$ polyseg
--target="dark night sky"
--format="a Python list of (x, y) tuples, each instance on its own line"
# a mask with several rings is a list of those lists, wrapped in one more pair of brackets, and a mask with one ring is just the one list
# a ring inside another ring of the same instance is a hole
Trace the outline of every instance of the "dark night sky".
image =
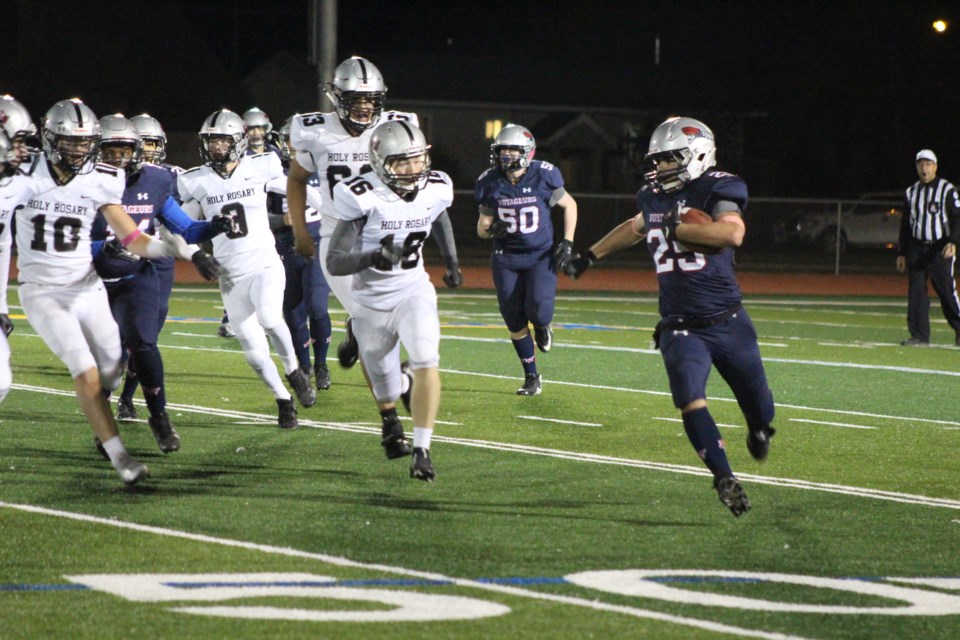
[[(371, 0), (339, 3), (338, 60), (355, 53), (369, 57), (385, 72), (391, 97), (662, 109), (664, 113), (735, 112), (763, 114), (748, 131), (747, 151), (775, 166), (767, 195), (826, 197), (899, 189), (915, 178), (912, 157), (921, 146), (937, 150), (943, 176), (960, 182), (960, 10), (955, 2), (604, 2), (503, 2)], [(238, 80), (281, 49), (303, 60), (307, 55), (307, 0), (290, 2), (186, 0), (129, 3), (106, 0), (91, 8), (62, 0), (7, 0), (16, 19), (5, 20), (0, 28), (3, 43), (15, 43), (17, 55), (0, 70), (0, 88), (23, 100), (37, 119), (57, 99), (79, 93), (92, 105), (163, 113), (164, 123), (194, 122), (210, 109), (193, 107), (199, 93), (222, 95), (224, 102), (249, 98), (237, 90)], [(463, 58), (462, 72), (447, 76), (422, 62), (429, 58)], [(470, 69), (479, 65), (497, 67), (496, 82), (470, 83)], [(947, 35), (935, 36), (930, 26), (936, 16), (953, 21)], [(654, 38), (660, 35), (661, 63), (654, 67)], [(147, 105), (110, 94), (137, 94)]]

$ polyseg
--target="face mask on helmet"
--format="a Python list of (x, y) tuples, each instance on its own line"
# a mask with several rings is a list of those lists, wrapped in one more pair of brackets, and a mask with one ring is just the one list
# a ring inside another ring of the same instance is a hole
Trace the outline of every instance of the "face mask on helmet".
[(287, 119), (283, 125), (276, 131), (276, 139), (281, 152), (282, 159), (286, 162), (290, 161), (293, 155), (293, 151), (290, 145), (291, 126), (293, 117)]
[(715, 159), (716, 151), (713, 132), (703, 123), (695, 119), (678, 117), (669, 119), (660, 125), (651, 136), (650, 147), (645, 159), (652, 169), (643, 175), (646, 182), (653, 191), (671, 193), (683, 188), (687, 183), (698, 178), (716, 163)]
[(525, 169), (530, 166), (535, 154), (536, 144), (534, 137), (530, 131), (524, 127), (517, 125), (508, 125), (501, 130), (491, 147), (490, 164), (503, 172)]
[(91, 109), (78, 99), (60, 101), (48, 111), (44, 119), (41, 136), (44, 153), (51, 164), (66, 174), (76, 175), (92, 171), (94, 167), (93, 161), (97, 155), (101, 132), (100, 124)]
[(137, 131), (141, 135), (142, 147), (141, 154), (142, 162), (160, 164), (166, 159), (166, 146), (167, 140), (165, 132), (157, 119), (147, 114), (141, 114), (130, 119)]
[(244, 134), (244, 122), (237, 114), (225, 109), (215, 112), (205, 120), (199, 135), (199, 152), (204, 165), (209, 166), (219, 173), (225, 172), (228, 165), (237, 161), (243, 156), (247, 148), (248, 141)]
[(268, 136), (272, 130), (272, 125), (266, 113), (256, 107), (246, 111), (243, 117), (245, 134), (249, 140), (251, 145), (255, 147), (260, 147), (264, 145)]
[(371, 138), (369, 155), (372, 167), (380, 179), (398, 195), (413, 195), (425, 186), (431, 167), (429, 152), (430, 146), (426, 142), (424, 135), (418, 128), (408, 123), (396, 121), (384, 123), (375, 129)]
[(333, 82), (328, 84), (327, 96), (334, 105), (338, 115), (345, 128), (356, 135), (376, 125), (382, 112), (387, 89), (380, 72), (370, 61), (359, 57), (353, 57), (341, 63), (335, 70)]

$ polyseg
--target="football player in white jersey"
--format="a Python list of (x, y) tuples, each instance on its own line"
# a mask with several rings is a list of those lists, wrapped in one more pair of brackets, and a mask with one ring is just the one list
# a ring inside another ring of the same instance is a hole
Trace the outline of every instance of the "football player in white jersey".
[[(371, 135), (369, 153), (373, 170), (342, 181), (334, 189), (334, 202), (337, 224), (330, 239), (326, 268), (335, 276), (351, 276), (353, 321), (361, 356), (382, 414), (385, 403), (395, 403), (401, 391), (400, 344), (407, 350), (414, 377), (411, 406), (414, 430), (410, 476), (428, 482), (436, 477), (429, 454), (430, 444), (440, 400), (439, 351), (440, 331), (436, 292), (424, 268), (421, 253), (424, 241), (433, 231), (445, 261), (456, 263), (456, 250), (447, 210), (453, 199), (453, 186), (448, 174), (430, 170), (429, 147), (420, 129), (404, 121), (388, 121), (378, 126)], [(384, 419), (384, 448), (391, 435)], [(457, 277), (448, 272), (445, 277)]]
[(304, 408), (315, 404), (316, 393), (308, 376), (299, 368), (289, 329), (284, 320), (282, 310), (285, 273), (269, 227), (266, 190), (271, 186), (285, 192), (286, 180), (279, 157), (273, 153), (245, 156), (247, 140), (244, 136), (244, 121), (236, 113), (222, 108), (206, 118), (199, 132), (200, 150), (203, 165), (178, 175), (178, 190), (187, 212), (193, 214), (202, 213), (208, 220), (218, 216), (230, 217), (232, 229), (212, 239), (214, 256), (221, 264), (220, 288), (224, 305), (248, 363), (274, 394), (278, 407), (278, 423), (281, 428), (296, 428), (298, 424), (296, 410), (271, 358), (265, 331), (283, 364), (287, 378)]
[(174, 256), (188, 259), (184, 240), (172, 233), (162, 242), (142, 233), (120, 205), (125, 182), (122, 170), (94, 163), (100, 134), (100, 125), (92, 110), (78, 99), (60, 101), (47, 112), (40, 132), (45, 160), (38, 163), (32, 174), (33, 193), (20, 200), (24, 206), (16, 211), (20, 300), (33, 329), (66, 365), (73, 377), (79, 406), (91, 425), (95, 435), (125, 483), (132, 484), (150, 475), (146, 466), (130, 457), (119, 436), (115, 422), (103, 391), (117, 388), (122, 374), (120, 334), (108, 303), (106, 291), (92, 264), (90, 228), (99, 210), (124, 246), (133, 253), (151, 259)]
[[(349, 316), (353, 315), (349, 278), (332, 275), (325, 264), (330, 238), (337, 223), (334, 205), (334, 188), (338, 183), (370, 170), (368, 150), (371, 133), (382, 121), (402, 121), (418, 126), (416, 114), (383, 110), (386, 88), (382, 75), (370, 61), (360, 57), (352, 57), (338, 65), (326, 94), (336, 108), (336, 112), (303, 114), (292, 118), (290, 144), (297, 151), (288, 171), (288, 205), (297, 251), (308, 259), (319, 253), (320, 264), (331, 290)], [(319, 176), (322, 198), (320, 240), (315, 244), (307, 229), (305, 214), (307, 182), (314, 171)], [(357, 362), (358, 350), (348, 318), (346, 338), (337, 349), (340, 365), (348, 369)]]

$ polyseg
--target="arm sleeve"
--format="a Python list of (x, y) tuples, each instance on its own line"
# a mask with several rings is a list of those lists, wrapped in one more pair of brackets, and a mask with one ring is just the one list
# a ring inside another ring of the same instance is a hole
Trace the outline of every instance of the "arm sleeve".
[(370, 251), (365, 253), (353, 250), (362, 231), (365, 222), (363, 218), (352, 220), (339, 220), (334, 230), (330, 242), (327, 258), (327, 267), (330, 274), (338, 276), (355, 274), (364, 269), (372, 267), (378, 252)]
[(188, 244), (194, 244), (203, 242), (212, 238), (209, 221), (194, 221), (180, 206), (173, 197), (168, 197), (158, 215), (166, 228), (172, 232), (181, 235)]
[(433, 223), (431, 232), (435, 240), (447, 267), (449, 268), (458, 263), (457, 249), (456, 249), (452, 225), (447, 211), (445, 209)]
[(555, 206), (563, 197), (567, 193), (564, 187), (560, 186), (552, 192), (548, 205), (551, 207)]

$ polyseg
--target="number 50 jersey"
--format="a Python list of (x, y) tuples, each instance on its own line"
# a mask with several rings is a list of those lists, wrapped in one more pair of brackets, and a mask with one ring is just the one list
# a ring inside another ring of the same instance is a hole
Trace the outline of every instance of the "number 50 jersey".
[(358, 247), (353, 249), (365, 253), (380, 249), (380, 239), (393, 234), (394, 244), (403, 246), (402, 260), (388, 271), (371, 268), (364, 269), (353, 276), (352, 290), (355, 302), (377, 310), (391, 310), (430, 279), (423, 266), (422, 247), (425, 240), (430, 234), (432, 225), (453, 202), (453, 185), (448, 175), (439, 171), (431, 171), (425, 185), (411, 202), (404, 200), (382, 182), (374, 172), (370, 171), (336, 186), (334, 200), (337, 216), (341, 221), (365, 220)]
[(281, 163), (275, 153), (267, 153), (242, 157), (231, 175), (225, 178), (208, 166), (202, 166), (191, 169), (178, 176), (178, 191), (184, 203), (194, 200), (199, 204), (206, 220), (218, 215), (232, 217), (234, 227), (231, 231), (215, 236), (212, 240), (214, 255), (230, 280), (236, 280), (258, 272), (266, 266), (280, 264), (268, 218), (266, 184), (275, 179), (285, 179)]

